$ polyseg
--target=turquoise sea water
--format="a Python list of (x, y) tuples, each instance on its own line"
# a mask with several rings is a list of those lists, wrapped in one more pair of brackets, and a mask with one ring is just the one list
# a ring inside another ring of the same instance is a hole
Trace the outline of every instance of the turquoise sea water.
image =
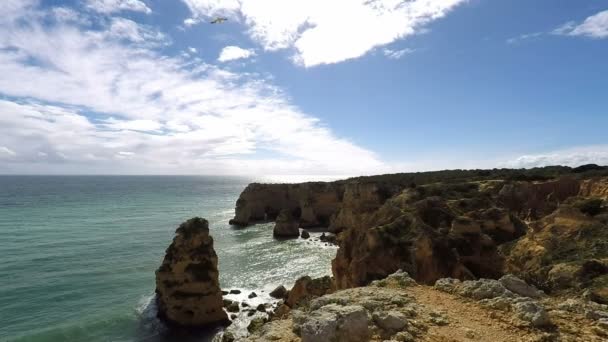
[(193, 216), (208, 218), (219, 261), (221, 288), (236, 288), (266, 292), (279, 284), (291, 285), (296, 278), (303, 275), (320, 276), (330, 273), (330, 261), (335, 254), (335, 248), (322, 246), (301, 239), (277, 241), (272, 238), (272, 225), (262, 224), (242, 229), (231, 228), (227, 223), (234, 213), (234, 204), (239, 194), (252, 179), (230, 177), (148, 176), (0, 176), (0, 341), (152, 341), (161, 340), (151, 301), (154, 289), (154, 271), (159, 265), (179, 223)]

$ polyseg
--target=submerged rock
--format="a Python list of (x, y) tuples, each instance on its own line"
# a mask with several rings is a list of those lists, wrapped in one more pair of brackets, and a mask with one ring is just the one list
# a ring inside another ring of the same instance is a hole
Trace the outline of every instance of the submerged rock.
[(306, 230), (302, 230), (301, 234), (301, 238), (306, 239), (310, 238), (310, 233)]
[(156, 272), (156, 286), (157, 300), (159, 309), (158, 314), (160, 318), (177, 325), (197, 327), (229, 324), (229, 319), (223, 308), (222, 292), (219, 286), (217, 265), (218, 261), (213, 245), (213, 240), (209, 233), (208, 222), (204, 219), (196, 217), (181, 224), (176, 231), (176, 235), (172, 243), (168, 248), (162, 264)]

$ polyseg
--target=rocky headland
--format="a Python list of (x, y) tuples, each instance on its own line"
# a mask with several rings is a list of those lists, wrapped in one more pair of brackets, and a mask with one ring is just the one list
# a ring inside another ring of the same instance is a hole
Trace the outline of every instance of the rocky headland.
[(604, 341), (608, 338), (608, 168), (595, 165), (577, 167), (550, 167), (526, 170), (460, 170), (361, 177), (328, 183), (276, 184), (250, 184), (238, 198), (233, 225), (245, 226), (261, 222), (276, 221), (274, 236), (298, 236), (298, 228), (320, 227), (331, 233), (339, 247), (332, 265), (332, 276), (318, 279), (301, 277), (290, 291), (280, 291), (280, 300), (269, 315), (251, 323), (247, 340), (260, 341)]

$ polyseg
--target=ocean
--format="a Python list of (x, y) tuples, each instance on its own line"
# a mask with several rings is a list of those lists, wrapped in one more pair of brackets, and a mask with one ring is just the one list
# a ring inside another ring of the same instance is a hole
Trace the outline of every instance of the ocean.
[(239, 194), (252, 179), (241, 177), (200, 176), (0, 176), (0, 341), (163, 341), (163, 328), (156, 318), (152, 299), (155, 286), (154, 270), (159, 266), (178, 225), (190, 217), (200, 216), (208, 219), (219, 260), (220, 284), (223, 289), (242, 289), (244, 296), (251, 291), (267, 293), (280, 284), (291, 286), (298, 277), (308, 275), (315, 277), (331, 274), (330, 261), (335, 256), (336, 248), (301, 239), (279, 241), (272, 238), (272, 224), (261, 224), (240, 229), (228, 226), (228, 220), (234, 216), (234, 206)]

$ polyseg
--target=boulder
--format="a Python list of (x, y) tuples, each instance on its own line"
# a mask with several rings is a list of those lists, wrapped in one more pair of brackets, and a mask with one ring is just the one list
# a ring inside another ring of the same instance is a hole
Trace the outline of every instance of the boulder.
[(277, 287), (272, 291), (271, 291), (269, 295), (274, 298), (278, 299), (282, 299), (286, 297), (287, 293), (287, 289), (282, 285), (281, 285)]
[(379, 327), (388, 332), (392, 335), (396, 332), (403, 330), (408, 323), (407, 319), (404, 314), (398, 311), (391, 311), (387, 312), (374, 313), (373, 317), (374, 321)]
[(164, 320), (177, 325), (201, 327), (205, 326), (226, 325), (230, 322), (226, 313), (223, 309), (222, 293), (219, 286), (217, 265), (218, 261), (213, 245), (213, 240), (209, 233), (208, 222), (204, 219), (196, 217), (181, 224), (177, 229), (172, 243), (167, 249), (163, 262), (156, 272), (156, 289), (159, 317)]
[(299, 228), (299, 224), (297, 220), (293, 216), (289, 210), (282, 210), (278, 216), (274, 227), (273, 234), (276, 237), (283, 237), (281, 238), (290, 237), (297, 237), (300, 235)]
[(229, 312), (236, 313), (240, 311), (239, 304), (238, 302), (230, 302), (226, 307), (227, 311)]
[(358, 305), (342, 306), (334, 304), (330, 304), (307, 314), (300, 312), (294, 312), (293, 316), (294, 326), (294, 330), (302, 338), (302, 342), (361, 342), (370, 340), (370, 331), (368, 326), (370, 322), (369, 316), (364, 308)]
[(533, 298), (540, 298), (544, 293), (533, 286), (529, 285), (521, 279), (511, 274), (507, 274), (499, 279), (500, 283), (508, 290), (517, 294), (521, 296)]
[(303, 303), (308, 301), (313, 298), (321, 296), (327, 293), (331, 290), (331, 278), (328, 276), (314, 279), (308, 276), (305, 276), (298, 279), (291, 290), (290, 289), (286, 303), (290, 308), (295, 308)]
[(512, 306), (514, 311), (521, 320), (528, 322), (531, 326), (538, 327), (545, 326), (551, 324), (549, 317), (546, 311), (542, 306), (537, 303), (533, 301), (524, 301), (522, 302), (516, 303)]
[(301, 234), (301, 238), (306, 239), (310, 238), (310, 233), (306, 230), (302, 230)]
[(479, 300), (499, 297), (502, 296), (509, 297), (513, 297), (513, 293), (505, 288), (502, 283), (496, 280), (492, 279), (482, 279), (475, 281), (465, 281), (459, 284), (459, 286), (456, 291), (461, 296)]

